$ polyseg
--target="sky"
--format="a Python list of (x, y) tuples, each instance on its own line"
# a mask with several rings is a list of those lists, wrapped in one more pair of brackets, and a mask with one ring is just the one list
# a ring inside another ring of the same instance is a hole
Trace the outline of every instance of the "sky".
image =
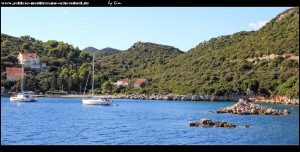
[(291, 7), (113, 7), (115, 8), (107, 7), (1, 7), (1, 33), (17, 37), (28, 35), (36, 39), (44, 41), (53, 40), (61, 41), (83, 49), (90, 46), (99, 49), (110, 47), (121, 50), (125, 50), (131, 47), (136, 41), (149, 42), (172, 46), (183, 51), (187, 51), (202, 42), (222, 35), (230, 35), (240, 31), (246, 31), (257, 30), (277, 15)]

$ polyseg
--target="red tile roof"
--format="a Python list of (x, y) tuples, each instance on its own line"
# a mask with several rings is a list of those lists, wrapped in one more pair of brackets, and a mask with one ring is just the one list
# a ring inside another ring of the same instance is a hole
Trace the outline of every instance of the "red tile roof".
[(22, 68), (20, 67), (6, 67), (6, 76), (15, 77), (21, 77), (22, 75)]
[(12, 77), (21, 77), (22, 75), (22, 73), (7, 73), (7, 76)]
[(38, 58), (39, 56), (35, 53), (28, 53), (22, 52), (24, 53), (20, 53), (24, 56), (25, 56), (33, 58)]
[(146, 81), (148, 79), (142, 78), (138, 79), (134, 82), (137, 83), (142, 83)]
[(6, 71), (18, 71), (22, 72), (22, 68), (20, 67), (6, 67)]
[(129, 82), (129, 79), (127, 78), (123, 79), (118, 80), (118, 82), (127, 83)]

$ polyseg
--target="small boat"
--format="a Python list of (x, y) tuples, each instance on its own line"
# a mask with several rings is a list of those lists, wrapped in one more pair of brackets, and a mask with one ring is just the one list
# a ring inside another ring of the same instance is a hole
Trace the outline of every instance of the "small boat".
[(112, 105), (112, 103), (109, 99), (103, 98), (97, 98), (93, 97), (91, 98), (86, 98), (82, 99), (83, 104), (86, 105), (109, 105), (107, 106)]
[(92, 97), (90, 98), (84, 98), (82, 99), (82, 103), (85, 105), (108, 105), (106, 106), (112, 105), (112, 101), (108, 99), (104, 98), (100, 98), (94, 97), (94, 54), (93, 56), (93, 74), (92, 89)]
[(38, 99), (34, 94), (32, 91), (21, 91), (21, 92), (14, 95), (15, 96), (10, 97), (10, 101), (13, 102), (34, 102), (38, 101)]

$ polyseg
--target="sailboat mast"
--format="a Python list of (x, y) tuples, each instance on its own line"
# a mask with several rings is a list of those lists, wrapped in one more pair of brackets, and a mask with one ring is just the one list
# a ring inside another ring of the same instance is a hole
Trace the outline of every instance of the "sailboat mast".
[(22, 72), (21, 85), (21, 93), (23, 90), (23, 85), (24, 81), (23, 83), (24, 79), (23, 81), (24, 77), (24, 62), (22, 65)]
[(94, 53), (93, 55), (93, 75), (92, 88), (92, 97), (94, 97)]

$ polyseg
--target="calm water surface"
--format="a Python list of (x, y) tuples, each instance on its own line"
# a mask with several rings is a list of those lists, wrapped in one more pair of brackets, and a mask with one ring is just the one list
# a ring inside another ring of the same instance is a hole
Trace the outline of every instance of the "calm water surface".
[[(273, 145), (299, 145), (299, 106), (285, 105), (264, 104), (262, 105), (282, 110), (287, 109), (291, 111), (291, 115), (279, 116), (218, 114), (209, 112), (214, 111), (221, 107), (226, 107), (235, 104), (235, 102), (204, 102), (137, 100), (117, 99), (113, 100), (114, 106), (88, 106), (82, 105), (81, 98), (40, 98), (39, 102), (29, 103), (11, 103), (8, 98), (1, 98), (1, 145), (25, 145), (29, 144), (40, 145), (78, 145), (168, 145)], [(237, 125), (250, 125), (249, 129), (240, 127), (230, 129), (226, 128), (206, 127), (189, 127), (188, 120), (198, 121), (202, 118), (210, 118), (214, 121), (227, 121)]]

